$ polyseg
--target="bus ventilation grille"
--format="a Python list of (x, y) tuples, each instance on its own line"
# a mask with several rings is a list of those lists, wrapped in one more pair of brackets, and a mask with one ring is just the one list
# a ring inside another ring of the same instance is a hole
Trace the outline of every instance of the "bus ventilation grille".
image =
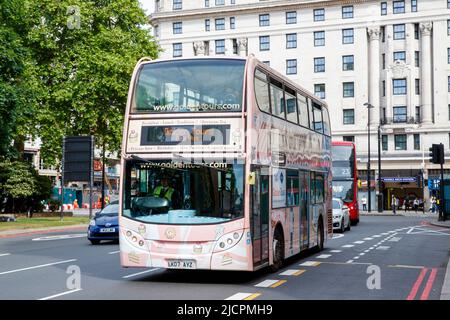
[(333, 222), (332, 211), (330, 208), (327, 213), (328, 230), (328, 234), (332, 234), (333, 232)]

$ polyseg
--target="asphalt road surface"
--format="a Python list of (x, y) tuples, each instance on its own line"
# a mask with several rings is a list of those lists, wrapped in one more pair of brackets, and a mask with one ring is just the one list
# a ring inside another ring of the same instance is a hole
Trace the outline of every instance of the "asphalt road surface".
[[(288, 260), (283, 269), (275, 273), (264, 270), (253, 273), (239, 272), (189, 271), (154, 269), (125, 269), (120, 267), (117, 243), (106, 242), (96, 246), (90, 244), (82, 232), (67, 232), (60, 234), (43, 234), (4, 239), (0, 239), (0, 289), (0, 299), (141, 299), (196, 300), (253, 299), (257, 300), (276, 299), (284, 300), (295, 299), (357, 299), (434, 300), (440, 298), (450, 251), (450, 229), (430, 226), (430, 218), (404, 217), (362, 217), (359, 225), (327, 242), (325, 250), (319, 253), (307, 252)], [(80, 289), (73, 285), (78, 281), (73, 272), (80, 270)]]

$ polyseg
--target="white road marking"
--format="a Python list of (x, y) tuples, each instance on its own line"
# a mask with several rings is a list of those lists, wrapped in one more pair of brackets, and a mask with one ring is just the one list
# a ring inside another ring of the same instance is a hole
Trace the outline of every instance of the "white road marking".
[(362, 244), (366, 242), (364, 241), (356, 241), (353, 243), (358, 244)]
[(369, 240), (373, 240), (373, 238), (369, 237), (365, 238), (364, 239), (364, 240), (369, 241)]
[(327, 254), (324, 254), (320, 255), (314, 258), (322, 259), (326, 259), (332, 256), (333, 255)]
[(62, 296), (73, 293), (83, 290), (81, 289), (75, 289), (73, 290), (68, 291), (61, 293), (57, 294), (47, 297), (39, 299), (37, 300), (48, 300)]
[(4, 254), (0, 254), (0, 257), (8, 256), (12, 254), (9, 253), (2, 253)]
[(78, 238), (86, 237), (86, 234), (84, 233), (80, 234), (70, 234), (62, 235), (50, 236), (35, 238), (31, 240), (33, 241), (47, 241), (58, 240), (62, 240)]
[(115, 254), (120, 253), (120, 249), (119, 251), (114, 251), (107, 253), (110, 255), (111, 255)]
[(0, 275), (10, 274), (13, 273), (30, 270), (40, 268), (56, 265), (63, 264), (71, 262), (77, 261), (77, 259), (72, 259), (70, 260), (60, 261), (58, 262), (46, 264), (35, 266), (24, 268), (12, 270), (4, 272), (0, 272)]
[(364, 253), (361, 253), (358, 255), (363, 256), (367, 253), (362, 252)]
[(307, 270), (295, 269), (291, 269), (287, 270), (279, 274), (281, 276), (297, 276), (305, 272)]
[(376, 238), (378, 238), (382, 236), (380, 235), (374, 235), (371, 237)]
[(354, 262), (354, 260), (348, 260), (346, 263), (350, 264)]
[(331, 253), (340, 253), (343, 251), (341, 250), (330, 250)]
[(320, 263), (321, 262), (313, 261), (307, 261), (305, 262), (300, 264), (300, 266), (310, 266), (314, 267), (319, 265)]
[(331, 240), (340, 238), (344, 237), (344, 234), (333, 234), (332, 238), (333, 239)]
[(263, 287), (267, 288), (273, 285), (279, 281), (280, 280), (276, 280), (268, 279), (269, 280), (265, 280), (255, 285), (255, 287)]
[(377, 250), (386, 250), (390, 249), (390, 246), (380, 246), (375, 249)]
[(347, 244), (349, 245), (344, 245), (341, 247), (346, 248), (350, 248), (355, 246), (353, 245)]
[(361, 257), (358, 256), (356, 256), (351, 259), (356, 260), (357, 260)]
[(401, 240), (403, 238), (399, 237), (394, 237), (388, 240), (392, 242), (397, 242)]
[(370, 249), (366, 250), (365, 249), (364, 253), (367, 253), (371, 251)]
[(226, 300), (243, 300), (253, 295), (255, 293), (243, 293), (239, 292), (225, 299)]
[(132, 277), (144, 274), (152, 272), (161, 269), (159, 268), (154, 268), (152, 269), (151, 269), (144, 271), (138, 273), (132, 274), (122, 277), (123, 279), (127, 279)]

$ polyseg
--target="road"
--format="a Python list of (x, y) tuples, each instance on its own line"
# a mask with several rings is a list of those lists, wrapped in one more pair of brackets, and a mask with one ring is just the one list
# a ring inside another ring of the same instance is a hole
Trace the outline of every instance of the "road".
[[(0, 299), (139, 299), (198, 300), (251, 299), (259, 300), (274, 299), (286, 300), (295, 299), (412, 299), (434, 300), (440, 298), (450, 251), (450, 230), (429, 225), (430, 218), (406, 217), (362, 217), (360, 224), (342, 236), (338, 234), (336, 238), (327, 242), (325, 251), (318, 253), (307, 252), (288, 260), (283, 269), (276, 273), (263, 270), (254, 273), (238, 272), (184, 271), (157, 269), (123, 269), (119, 265), (118, 244), (106, 243), (96, 246), (90, 244), (81, 232), (65, 232), (63, 238), (55, 237), (55, 234), (22, 236), (18, 238), (0, 239), (0, 288), (8, 288), (0, 291)], [(67, 283), (72, 274), (67, 272), (70, 265), (81, 270), (81, 289), (72, 289)]]

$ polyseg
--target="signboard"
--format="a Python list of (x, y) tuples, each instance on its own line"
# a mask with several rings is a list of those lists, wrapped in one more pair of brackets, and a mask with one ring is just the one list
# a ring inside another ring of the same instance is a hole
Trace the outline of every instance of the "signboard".
[(286, 170), (284, 169), (278, 169), (274, 168), (273, 171), (273, 179), (272, 194), (273, 192), (272, 207), (275, 208), (281, 208), (286, 207)]
[(78, 136), (74, 137), (65, 137), (63, 143), (63, 171), (64, 183), (72, 181), (84, 181), (89, 182), (91, 179), (91, 175), (93, 159), (93, 136)]
[(405, 182), (407, 183), (412, 182), (416, 182), (417, 180), (417, 178), (415, 177), (382, 177), (382, 179), (381, 180), (385, 182), (397, 182), (395, 183), (401, 182)]
[(211, 119), (166, 119), (144, 120), (132, 120), (129, 125), (127, 137), (127, 146), (126, 150), (128, 153), (165, 152), (230, 152), (243, 151), (244, 147), (244, 132), (241, 118), (231, 118), (225, 119), (213, 118)]
[(428, 179), (428, 186), (429, 190), (440, 190), (440, 179)]

